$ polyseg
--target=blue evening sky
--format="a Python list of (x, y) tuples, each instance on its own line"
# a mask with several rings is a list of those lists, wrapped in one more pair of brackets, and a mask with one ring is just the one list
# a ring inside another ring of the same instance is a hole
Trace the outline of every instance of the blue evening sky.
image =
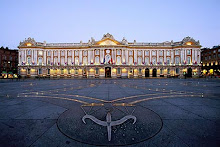
[(192, 37), (196, 40), (200, 40), (201, 45), (204, 47), (210, 47), (220, 44), (220, 0), (77, 0), (0, 0), (0, 46), (8, 47), (14, 49), (20, 44), (18, 43), (26, 38), (31, 37), (40, 42), (46, 41), (49, 42), (80, 42), (80, 40), (86, 42), (93, 37), (96, 41), (101, 39), (105, 33), (109, 33), (113, 35), (116, 40), (121, 41), (124, 36), (129, 42), (133, 42), (135, 40), (138, 42), (150, 42), (177, 41), (181, 41), (184, 37), (188, 36)]

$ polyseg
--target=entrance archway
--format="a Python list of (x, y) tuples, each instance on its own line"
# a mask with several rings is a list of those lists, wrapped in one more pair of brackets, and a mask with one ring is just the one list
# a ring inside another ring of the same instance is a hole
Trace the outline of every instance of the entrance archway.
[(149, 77), (149, 69), (147, 67), (145, 70), (145, 77)]
[(153, 72), (153, 77), (157, 77), (157, 71), (154, 67)]
[(105, 77), (107, 78), (111, 78), (111, 67), (105, 67)]
[(192, 77), (192, 70), (193, 69), (189, 68), (187, 70), (187, 75), (188, 77)]

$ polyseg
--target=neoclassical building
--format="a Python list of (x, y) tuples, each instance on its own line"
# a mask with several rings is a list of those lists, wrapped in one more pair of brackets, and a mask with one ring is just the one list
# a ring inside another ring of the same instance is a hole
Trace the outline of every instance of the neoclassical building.
[(109, 77), (113, 78), (154, 77), (163, 77), (182, 76), (186, 75), (191, 77), (196, 77), (200, 74), (201, 66), (200, 62), (201, 54), (201, 46), (199, 42), (190, 37), (186, 37), (181, 41), (176, 42), (172, 41), (168, 41), (159, 43), (154, 43), (136, 42), (136, 40), (129, 42), (123, 37), (122, 41), (115, 40), (111, 34), (108, 33), (103, 35), (102, 39), (97, 41), (93, 38), (86, 43), (80, 41), (80, 43), (57, 43), (37, 42), (32, 38), (26, 39), (19, 44), (19, 72), (21, 76), (32, 77), (48, 77), (57, 78), (61, 77), (72, 78), (82, 78), (91, 77), (102, 78)]

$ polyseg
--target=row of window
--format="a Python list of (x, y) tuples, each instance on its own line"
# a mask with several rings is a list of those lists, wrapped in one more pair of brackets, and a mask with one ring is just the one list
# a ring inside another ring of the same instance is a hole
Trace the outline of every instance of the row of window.
[[(180, 55), (180, 51), (179, 50), (175, 50), (175, 55)], [(164, 52), (165, 51), (159, 51), (159, 56), (163, 56)], [(41, 56), (43, 55), (43, 51), (38, 51), (38, 55)], [(133, 54), (133, 50), (130, 50), (129, 52), (129, 56), (132, 56)], [(65, 51), (62, 50), (61, 52), (61, 56), (65, 56)], [(145, 56), (149, 56), (149, 54), (150, 56), (149, 51), (145, 51)], [(72, 51), (69, 50), (68, 52), (68, 56), (71, 56), (72, 55)], [(47, 56), (51, 56), (51, 52), (53, 51), (47, 51)], [(83, 51), (83, 56), (87, 56), (88, 52), (87, 54), (87, 51)], [(168, 50), (167, 52), (166, 50), (166, 55), (169, 56), (170, 56), (170, 52), (172, 52)], [(99, 50), (95, 50), (95, 55), (99, 55)], [(117, 55), (121, 55), (121, 50), (117, 50)], [(187, 50), (187, 55), (191, 55), (191, 50)], [(152, 51), (152, 56), (156, 56), (156, 51)], [(141, 56), (142, 55), (142, 51), (138, 51), (138, 56)], [(79, 52), (77, 51), (75, 51), (75, 56), (79, 56)], [(58, 52), (56, 51), (54, 51), (54, 56), (57, 56)], [(27, 53), (29, 55), (31, 55), (31, 50), (28, 50)]]
[[(121, 73), (121, 68), (117, 68), (117, 74), (120, 75)], [(95, 70), (95, 74), (98, 75), (99, 73), (99, 68), (96, 68)], [(176, 68), (175, 71), (176, 74), (179, 74), (180, 72), (179, 68)], [(140, 74), (142, 74), (142, 70), (140, 67), (138, 70), (138, 74), (142, 75)], [(42, 74), (42, 70), (40, 67), (38, 70), (38, 74)], [(67, 69), (67, 73), (69, 74), (73, 73), (71, 71), (71, 69)], [(160, 74), (164, 74), (164, 69), (160, 69)], [(30, 74), (30, 70), (28, 67), (27, 72), (27, 74), (30, 75), (31, 73)], [(130, 69), (129, 72), (129, 73), (133, 73), (134, 71), (134, 69)], [(50, 72), (50, 69), (47, 69), (47, 73), (49, 76)], [(167, 72), (167, 74), (170, 74), (170, 70), (168, 67)], [(64, 69), (59, 70), (62, 71), (59, 73), (64, 74)], [(78, 70), (74, 70), (75, 74), (78, 74)], [(57, 70), (54, 70), (54, 74), (57, 74)], [(86, 70), (84, 70), (84, 74), (86, 74)], [(149, 69), (144, 69), (147, 70), (149, 71)]]
[[(168, 56), (168, 59), (167, 57), (165, 62), (164, 58), (160, 57), (158, 62), (157, 63), (156, 57), (152, 57), (152, 63), (150, 63), (150, 59), (149, 57), (145, 57), (145, 59), (143, 62), (142, 57), (138, 57), (137, 64), (141, 65), (142, 64), (147, 64), (145, 65), (154, 64), (152, 65), (161, 64), (171, 64), (171, 60)], [(77, 57), (75, 57), (75, 61), (72, 61), (72, 58), (68, 58), (67, 61), (68, 62), (64, 62), (65, 59), (63, 58), (61, 58), (60, 63), (58, 62), (58, 58), (54, 58), (54, 62), (51, 61), (51, 58), (47, 58), (47, 64), (50, 65), (54, 64), (55, 65), (59, 64), (63, 65), (71, 65), (76, 64), (74, 65), (79, 65), (79, 58)], [(100, 61), (100, 60), (99, 56), (96, 56), (95, 59), (95, 64), (99, 64), (105, 62), (109, 62), (107, 61)], [(122, 64), (122, 61), (120, 56), (117, 56), (116, 60), (116, 64)], [(87, 65), (88, 64), (87, 57), (83, 57), (83, 62), (81, 64)], [(175, 57), (175, 64), (180, 64), (180, 57), (176, 56), (178, 57)], [(189, 56), (188, 55), (187, 60), (184, 64), (190, 64), (191, 62), (191, 57)], [(129, 57), (129, 64), (134, 64), (133, 57)], [(42, 65), (42, 57), (39, 57), (38, 60), (38, 64), (41, 65)], [(27, 63), (30, 64), (34, 64), (32, 63), (31, 63), (31, 59), (29, 56), (27, 59)]]

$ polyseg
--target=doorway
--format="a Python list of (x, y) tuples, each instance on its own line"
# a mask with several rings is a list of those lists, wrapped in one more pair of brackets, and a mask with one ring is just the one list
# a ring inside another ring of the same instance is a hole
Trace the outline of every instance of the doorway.
[(145, 77), (149, 77), (149, 69), (147, 67), (145, 70)]
[(157, 71), (154, 67), (153, 72), (153, 77), (157, 77)]
[(187, 70), (187, 77), (192, 77), (192, 70), (193, 69), (189, 68)]
[(105, 67), (105, 77), (107, 78), (111, 78), (111, 67)]

